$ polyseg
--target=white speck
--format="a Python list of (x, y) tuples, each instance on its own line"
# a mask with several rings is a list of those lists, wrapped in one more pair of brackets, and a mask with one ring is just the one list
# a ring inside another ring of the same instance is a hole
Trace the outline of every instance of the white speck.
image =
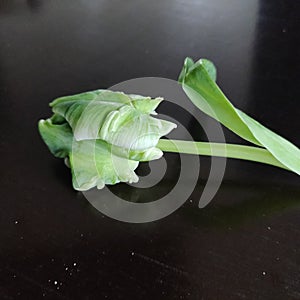
[(135, 253), (133, 252), (131, 253), (132, 257)]
[(74, 261), (73, 266), (76, 266), (78, 264), (75, 262)]
[(70, 276), (72, 276), (72, 272), (70, 272)]
[(65, 269), (67, 272), (68, 268), (68, 267), (66, 267)]
[(16, 275), (13, 275), (13, 278), (16, 278)]
[(276, 260), (279, 261), (281, 259), (278, 257), (276, 257)]
[(50, 278), (48, 281), (49, 282), (51, 282)]
[(18, 221), (17, 220), (13, 223), (18, 224)]
[(269, 226), (266, 228), (269, 230), (271, 230), (271, 227)]
[(51, 261), (54, 262), (54, 258), (52, 258)]
[(60, 286), (61, 285), (64, 283), (60, 282)]
[(106, 254), (105, 251), (102, 251), (102, 254), (105, 255)]
[(59, 286), (57, 286), (57, 291), (59, 288)]
[(264, 272), (263, 270), (262, 275), (265, 276), (266, 274), (265, 270)]
[(57, 285), (58, 282), (56, 281), (54, 281), (54, 285)]
[(44, 293), (41, 295), (44, 297), (47, 295)]
[(22, 236), (19, 238), (22, 240), (25, 238)]
[(80, 236), (81, 237), (85, 236), (81, 233)]
[(191, 203), (194, 201), (191, 199), (188, 201)]

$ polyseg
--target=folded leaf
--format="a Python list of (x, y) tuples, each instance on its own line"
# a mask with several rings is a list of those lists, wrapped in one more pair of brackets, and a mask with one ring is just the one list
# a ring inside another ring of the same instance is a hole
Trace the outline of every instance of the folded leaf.
[(291, 170), (300, 175), (300, 150), (296, 146), (277, 134), (273, 132), (233, 106), (220, 89), (215, 82), (216, 78), (216, 73), (215, 68), (209, 60), (201, 59), (194, 64), (193, 59), (187, 58), (179, 77), (179, 80), (182, 84), (184, 90), (193, 103), (204, 112), (218, 121), (244, 139), (257, 145), (265, 148), (281, 163)]

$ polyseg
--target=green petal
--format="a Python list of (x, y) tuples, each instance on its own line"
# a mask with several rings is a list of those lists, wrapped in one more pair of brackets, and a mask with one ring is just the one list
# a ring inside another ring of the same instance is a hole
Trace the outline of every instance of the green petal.
[(130, 104), (130, 97), (120, 92), (114, 92), (106, 90), (97, 90), (90, 92), (82, 93), (77, 95), (62, 97), (55, 100), (50, 104), (54, 113), (66, 119), (73, 131), (76, 140), (94, 139), (98, 138), (99, 130), (105, 121), (105, 119), (109, 113), (121, 107), (125, 104)]
[(71, 128), (67, 123), (61, 124), (53, 124), (51, 119), (39, 120), (39, 130), (42, 137), (49, 149), (56, 157), (65, 158), (65, 163), (71, 168), (73, 185), (74, 189), (82, 191), (95, 187), (99, 188), (103, 188), (105, 184), (114, 184), (120, 182), (137, 182), (138, 178), (134, 171), (140, 162), (118, 156), (113, 153), (110, 145), (104, 141), (100, 140), (92, 140), (76, 141), (73, 137)]
[(101, 129), (99, 136), (100, 139), (104, 140), (113, 145), (132, 150), (138, 150), (142, 151), (146, 149), (155, 147), (161, 136), (167, 135), (170, 131), (176, 127), (176, 124), (167, 121), (154, 118), (149, 115), (138, 112), (138, 111), (130, 106), (123, 106), (117, 111), (111, 112), (108, 116), (104, 125)]
[[(161, 136), (167, 134), (177, 126), (173, 123), (153, 118), (149, 114), (155, 114), (155, 110), (163, 99), (159, 97), (154, 99), (137, 95), (127, 95), (123, 93), (106, 90), (95, 91), (59, 98), (55, 100), (51, 103), (52, 109), (55, 114), (65, 118), (72, 128), (76, 140), (98, 139), (102, 139), (111, 143), (113, 139), (119, 142), (115, 145), (122, 147), (126, 145), (120, 141), (120, 134), (116, 135), (116, 133), (125, 123), (129, 130), (131, 127), (134, 131), (142, 125), (144, 127), (133, 135), (133, 140), (129, 139), (127, 144), (136, 144), (135, 149), (144, 149), (154, 147)], [(136, 143), (137, 135), (141, 136), (141, 130), (145, 140)], [(129, 136), (127, 130), (127, 138), (131, 138)], [(143, 146), (140, 144), (146, 142)]]
[(163, 100), (163, 98), (159, 97), (153, 99), (150, 97), (144, 97), (136, 95), (130, 95), (133, 100), (132, 103), (135, 108), (139, 111), (146, 114), (156, 114), (155, 110), (158, 106)]
[(162, 155), (161, 151), (155, 147), (161, 137), (167, 134), (177, 126), (173, 123), (152, 117), (150, 114), (156, 114), (155, 110), (163, 99), (159, 97), (154, 99), (150, 97), (144, 97), (140, 95), (129, 95), (119, 92), (114, 92), (107, 90), (99, 90), (81, 94), (59, 98), (51, 103), (52, 108), (55, 115), (55, 119), (63, 118), (69, 123), (73, 131), (74, 136), (77, 141), (84, 140), (101, 139), (116, 147), (125, 148), (124, 150), (117, 153), (127, 154), (127, 158), (137, 160), (156, 159)]
[(70, 152), (70, 164), (72, 172), (72, 180), (74, 189), (82, 191), (96, 187), (99, 189), (103, 188), (105, 184), (115, 184), (121, 182), (137, 182), (138, 178), (134, 171), (140, 162), (130, 160), (117, 156), (112, 153), (110, 145), (103, 141), (99, 140), (95, 141), (88, 140), (86, 141), (74, 141), (71, 154)]
[(73, 138), (72, 131), (69, 125), (66, 123), (55, 125), (53, 124), (51, 118), (46, 120), (40, 120), (38, 124), (39, 131), (44, 141), (53, 155), (60, 158), (64, 158), (68, 156), (69, 152), (71, 151)]
[(138, 150), (134, 150), (120, 147), (116, 146), (110, 146), (113, 148), (111, 148), (114, 154), (118, 156), (141, 162), (144, 161), (149, 161), (158, 159), (163, 156), (163, 153), (159, 148), (155, 147), (150, 148), (142, 151)]

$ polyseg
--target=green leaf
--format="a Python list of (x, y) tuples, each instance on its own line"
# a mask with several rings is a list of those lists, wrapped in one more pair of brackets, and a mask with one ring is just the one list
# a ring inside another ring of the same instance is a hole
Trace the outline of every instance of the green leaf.
[(300, 150), (294, 145), (282, 137), (273, 132), (233, 106), (220, 89), (215, 82), (216, 73), (212, 63), (206, 60), (201, 59), (194, 64), (191, 58), (187, 58), (179, 77), (179, 81), (181, 82), (184, 90), (193, 103), (200, 109), (246, 140), (252, 143), (265, 148), (281, 163), (291, 170), (300, 175)]
[(280, 162), (291, 170), (300, 175), (300, 151), (297, 147), (287, 140), (262, 125), (258, 122), (241, 111), (237, 110), (239, 114), (243, 120), (247, 125), (252, 132), (255, 137), (261, 144), (264, 147)]

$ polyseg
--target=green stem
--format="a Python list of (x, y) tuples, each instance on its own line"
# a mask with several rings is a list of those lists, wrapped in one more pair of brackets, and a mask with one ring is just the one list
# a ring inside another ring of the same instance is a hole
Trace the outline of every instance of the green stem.
[(163, 151), (168, 152), (182, 153), (200, 155), (211, 156), (215, 156), (240, 159), (245, 160), (253, 161), (267, 164), (282, 168), (287, 170), (287, 167), (280, 163), (277, 159), (272, 156), (272, 154), (265, 149), (256, 147), (240, 145), (219, 143), (197, 142), (190, 141), (174, 140), (160, 139), (157, 145), (157, 147)]

